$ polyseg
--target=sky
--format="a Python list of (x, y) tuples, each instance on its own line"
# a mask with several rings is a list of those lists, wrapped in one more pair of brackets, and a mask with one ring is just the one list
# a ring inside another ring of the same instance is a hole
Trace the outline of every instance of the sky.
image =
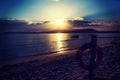
[(60, 19), (67, 19), (84, 18), (86, 20), (120, 20), (120, 15), (119, 17), (120, 9), (120, 0), (0, 0), (0, 18), (5, 18), (22, 19), (28, 19), (34, 21), (50, 21)]
[[(0, 32), (3, 31), (26, 31), (43, 31), (56, 30), (75, 29), (81, 29), (90, 28), (98, 30), (118, 30), (120, 31), (119, 25), (118, 24), (114, 24), (114, 22), (120, 22), (120, 0), (0, 0)], [(99, 25), (94, 25), (90, 22), (92, 21), (97, 21), (101, 24)], [(101, 20), (102, 23), (102, 21), (113, 22), (111, 23), (104, 23), (106, 24), (100, 23)], [(89, 22), (86, 22), (87, 21)]]

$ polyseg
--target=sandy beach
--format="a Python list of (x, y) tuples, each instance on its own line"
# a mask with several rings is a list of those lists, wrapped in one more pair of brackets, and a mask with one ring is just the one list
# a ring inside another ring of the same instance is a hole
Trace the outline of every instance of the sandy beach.
[[(44, 55), (40, 56), (37, 56), (29, 58), (16, 61), (10, 62), (8, 64), (1, 67), (0, 68), (0, 80), (88, 80), (88, 71), (85, 70), (80, 67), (77, 62), (76, 59), (75, 55), (77, 50), (67, 50), (69, 51), (58, 52), (51, 54)], [(112, 46), (108, 46), (104, 47), (102, 45), (103, 49), (103, 60), (100, 65), (95, 71), (95, 76), (99, 77), (106, 78), (109, 80), (119, 80), (120, 78), (120, 59), (119, 61), (120, 55), (118, 55), (118, 54), (120, 51), (120, 47), (118, 44), (117, 49), (117, 54), (113, 54), (114, 52), (113, 48)], [(102, 78), (101, 80), (103, 80)]]

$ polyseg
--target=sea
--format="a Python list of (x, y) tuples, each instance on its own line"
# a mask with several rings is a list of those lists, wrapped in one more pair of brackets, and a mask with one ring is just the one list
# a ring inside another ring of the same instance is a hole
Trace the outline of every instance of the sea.
[[(22, 59), (22, 58), (35, 56), (42, 55), (51, 54), (55, 52), (58, 52), (68, 50), (77, 49), (82, 45), (91, 41), (91, 35), (97, 35), (97, 43), (98, 45), (111, 42), (114, 38), (112, 37), (116, 36), (120, 36), (116, 33), (8, 33), (10, 34), (4, 33), (6, 34), (0, 34), (0, 63), (2, 63), (6, 61), (10, 61), (18, 59)], [(75, 37), (76, 36), (78, 37)]]

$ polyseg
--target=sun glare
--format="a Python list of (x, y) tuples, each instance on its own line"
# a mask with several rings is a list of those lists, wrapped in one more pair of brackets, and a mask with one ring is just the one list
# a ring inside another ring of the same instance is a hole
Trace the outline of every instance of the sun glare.
[(56, 29), (61, 30), (62, 29), (66, 29), (68, 24), (67, 23), (64, 19), (56, 19), (58, 20), (51, 21), (51, 23), (55, 30)]
[(58, 26), (63, 26), (65, 24), (64, 20), (60, 19), (53, 21), (53, 25), (54, 24)]

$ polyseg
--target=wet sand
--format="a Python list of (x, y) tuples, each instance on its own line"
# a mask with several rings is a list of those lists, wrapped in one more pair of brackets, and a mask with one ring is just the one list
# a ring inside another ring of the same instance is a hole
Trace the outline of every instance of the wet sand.
[[(56, 53), (40, 56), (33, 57), (25, 59), (24, 59), (17, 61), (9, 62), (8, 65), (5, 65), (0, 68), (0, 80), (88, 80), (88, 71), (85, 70), (80, 67), (79, 66), (76, 60), (75, 54), (77, 50), (70, 50), (68, 51), (58, 52)], [(112, 46), (104, 46), (103, 49), (103, 60), (100, 65), (95, 71), (95, 76), (101, 77), (113, 80), (118, 80), (120, 79), (119, 74), (120, 76), (120, 54), (117, 54), (119, 53), (120, 53), (120, 47), (118, 44), (117, 48), (118, 47), (117, 51), (118, 53), (116, 54), (113, 53), (116, 51), (114, 51)]]

